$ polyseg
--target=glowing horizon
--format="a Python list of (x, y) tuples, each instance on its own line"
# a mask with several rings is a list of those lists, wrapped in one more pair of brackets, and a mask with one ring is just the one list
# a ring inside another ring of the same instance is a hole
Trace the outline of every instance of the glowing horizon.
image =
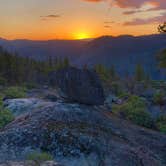
[(0, 37), (7, 39), (25, 39), (38, 40), (61, 39), (65, 39), (69, 40), (78, 39), (96, 38), (96, 37), (108, 35), (114, 36), (123, 35), (132, 35), (137, 36), (157, 33), (157, 25), (165, 20), (166, 16), (166, 0), (159, 0), (157, 4), (152, 0), (131, 0), (126, 2), (126, 0), (61, 0), (59, 3), (59, 0), (28, 0), (30, 1), (22, 0), (11, 0), (13, 1), (7, 0), (1, 3), (0, 10), (0, 20), (1, 18), (0, 27)]

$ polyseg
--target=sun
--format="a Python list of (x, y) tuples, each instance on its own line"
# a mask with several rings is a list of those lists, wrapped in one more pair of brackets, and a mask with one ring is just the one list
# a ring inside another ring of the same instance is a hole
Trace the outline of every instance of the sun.
[(87, 39), (91, 37), (90, 36), (88, 33), (84, 32), (79, 32), (75, 34), (74, 37), (74, 38), (79, 40), (83, 39)]

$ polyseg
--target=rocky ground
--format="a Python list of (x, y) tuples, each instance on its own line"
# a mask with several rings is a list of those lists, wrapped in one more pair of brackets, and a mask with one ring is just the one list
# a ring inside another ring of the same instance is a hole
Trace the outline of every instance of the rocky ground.
[[(23, 160), (26, 156), (26, 155), (32, 151), (38, 151), (42, 150), (50, 152), (54, 155), (56, 161), (66, 166), (85, 166), (91, 165), (96, 166), (100, 165), (111, 166), (138, 165), (151, 166), (166, 165), (166, 135), (134, 125), (124, 120), (119, 119), (103, 107), (97, 106), (88, 106), (75, 103), (71, 104), (60, 101), (50, 102), (39, 99), (34, 99), (28, 98), (26, 99), (18, 99), (8, 100), (8, 107), (18, 115), (13, 122), (6, 126), (0, 133), (0, 161), (11, 160)], [(26, 106), (28, 112), (20, 111), (25, 109), (19, 104), (22, 103)]]
[[(102, 88), (94, 76), (92, 77), (89, 72), (81, 74), (80, 75), (78, 70), (77, 77), (70, 77), (70, 72), (59, 78), (63, 78), (61, 81), (64, 87), (68, 87), (67, 90), (63, 87), (62, 89), (66, 94), (62, 97), (55, 91), (46, 87), (45, 88), (32, 90), (28, 92), (28, 97), (21, 99), (4, 99), (4, 106), (10, 109), (16, 119), (0, 130), (0, 163), (11, 165), (26, 166), (26, 156), (31, 153), (44, 151), (49, 153), (54, 157), (55, 161), (64, 166), (166, 166), (166, 135), (159, 132), (135, 125), (133, 123), (117, 117), (111, 111), (111, 103), (114, 102), (120, 103), (121, 101), (109, 97), (105, 106), (104, 103), (104, 97)], [(87, 83), (85, 85), (81, 85), (78, 83), (85, 81), (86, 78)], [(100, 99), (101, 105), (93, 104)], [(94, 92), (95, 96), (89, 94), (92, 90)], [(74, 86), (69, 86), (70, 84), (78, 86), (76, 90)], [(57, 165), (56, 162), (49, 166)], [(68, 101), (66, 96), (70, 96)], [(7, 161), (9, 163), (3, 163)]]

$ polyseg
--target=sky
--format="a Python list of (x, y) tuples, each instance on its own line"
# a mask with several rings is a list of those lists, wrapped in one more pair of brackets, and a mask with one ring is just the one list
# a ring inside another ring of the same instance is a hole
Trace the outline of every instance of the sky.
[(61, 39), (78, 39), (93, 38), (105, 35), (113, 35), (111, 36), (125, 35), (127, 34), (136, 36), (157, 33), (157, 25), (165, 21), (166, 21), (166, 0), (0, 0), (0, 37), (8, 39), (25, 39), (38, 40)]

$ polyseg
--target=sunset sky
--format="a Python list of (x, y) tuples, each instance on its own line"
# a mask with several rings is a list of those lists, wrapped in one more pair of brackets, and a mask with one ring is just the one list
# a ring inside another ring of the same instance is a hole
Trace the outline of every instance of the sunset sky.
[(162, 22), (166, 21), (166, 0), (0, 0), (0, 37), (10, 39), (26, 39), (40, 40), (55, 39), (77, 39), (92, 38), (97, 37), (103, 35), (111, 35), (115, 36), (124, 34), (141, 35), (155, 33), (157, 32), (157, 25)]

